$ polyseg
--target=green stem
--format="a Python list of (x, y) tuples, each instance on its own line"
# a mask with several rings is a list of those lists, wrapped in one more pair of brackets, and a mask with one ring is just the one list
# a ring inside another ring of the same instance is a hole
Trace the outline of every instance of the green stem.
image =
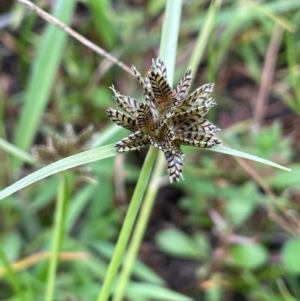
[(59, 253), (64, 232), (64, 222), (65, 220), (67, 202), (69, 198), (69, 190), (67, 176), (64, 172), (61, 176), (57, 199), (55, 217), (54, 231), (50, 262), (49, 270), (48, 271), (47, 286), (45, 294), (45, 301), (51, 301), (53, 300), (55, 284)]
[(114, 254), (109, 265), (104, 282), (97, 300), (100, 301), (106, 301), (111, 293), (111, 288), (117, 272), (119, 268), (124, 255), (125, 250), (136, 219), (137, 214), (141, 204), (149, 179), (156, 156), (158, 150), (151, 148), (147, 155), (139, 177), (135, 190), (128, 208), (127, 212), (117, 243)]
[(146, 194), (145, 199), (142, 206), (131, 242), (128, 251), (119, 280), (119, 284), (115, 293), (113, 301), (119, 301), (123, 300), (124, 295), (127, 285), (132, 269), (135, 260), (145, 232), (146, 227), (148, 223), (153, 206), (157, 193), (159, 187), (158, 182), (165, 168), (165, 160), (163, 154), (159, 152), (158, 160), (157, 158), (155, 166)]

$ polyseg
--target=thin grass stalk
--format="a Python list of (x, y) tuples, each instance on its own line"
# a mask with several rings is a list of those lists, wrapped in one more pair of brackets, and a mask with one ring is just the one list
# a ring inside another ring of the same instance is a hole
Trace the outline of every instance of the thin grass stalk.
[(57, 270), (59, 253), (64, 233), (65, 227), (66, 214), (67, 210), (66, 209), (69, 197), (69, 188), (68, 179), (66, 173), (62, 173), (60, 179), (58, 191), (55, 213), (55, 218), (53, 240), (50, 261), (49, 269), (48, 270), (47, 285), (45, 293), (45, 301), (52, 301), (54, 296), (56, 276), (56, 272)]
[[(157, 193), (159, 187), (158, 180), (161, 176), (165, 167), (165, 160), (163, 155), (160, 151), (155, 166), (146, 194), (133, 236), (129, 246), (117, 288), (114, 295), (113, 301), (122, 301), (132, 269), (135, 260), (143, 238), (149, 219)], [(174, 75), (176, 55), (180, 22), (182, 4), (182, 0), (171, 1), (173, 0), (168, 0), (166, 6), (166, 12), (162, 30), (162, 33), (160, 45), (160, 56), (166, 64), (167, 72), (167, 76), (170, 83), (172, 83)]]
[(150, 181), (142, 207), (136, 225), (132, 239), (129, 246), (127, 254), (125, 258), (122, 271), (119, 278), (119, 282), (114, 296), (113, 301), (120, 301), (124, 300), (124, 295), (132, 270), (139, 249), (147, 226), (157, 194), (159, 186), (159, 180), (165, 168), (165, 159), (161, 153), (156, 161), (153, 173), (151, 177)]
[[(120, 67), (127, 72), (133, 75), (132, 70), (127, 66), (123, 63), (116, 59), (114, 56), (107, 52), (103, 49), (81, 35), (68, 26), (67, 27), (66, 23), (60, 21), (60, 18), (56, 18), (52, 15), (47, 13), (41, 9), (29, 0), (17, 0), (21, 3), (27, 6), (27, 8), (28, 8), (33, 11), (42, 18), (48, 22), (56, 26), (64, 31), (90, 49), (109, 60)], [(63, 0), (63, 2), (71, 2), (76, 3), (76, 1), (74, 0), (65, 1)]]
[(100, 301), (105, 301), (109, 298), (111, 291), (112, 286), (118, 270), (122, 261), (126, 247), (136, 219), (137, 214), (141, 204), (149, 179), (155, 160), (157, 153), (157, 149), (150, 148), (141, 171), (136, 187), (128, 208), (118, 240), (116, 246), (115, 250), (107, 271), (104, 281), (103, 285), (99, 293), (97, 300)]
[(192, 55), (188, 64), (188, 67), (191, 68), (193, 73), (196, 74), (197, 69), (199, 65), (202, 60), (204, 52), (207, 46), (210, 39), (210, 36), (213, 30), (215, 23), (216, 16), (222, 1), (220, 0), (214, 0), (211, 4), (205, 21), (203, 25), (203, 28), (199, 33)]

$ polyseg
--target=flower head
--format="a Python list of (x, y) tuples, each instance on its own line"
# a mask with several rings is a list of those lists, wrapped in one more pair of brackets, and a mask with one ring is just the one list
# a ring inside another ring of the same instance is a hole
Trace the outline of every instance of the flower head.
[[(47, 145), (40, 145), (32, 147), (32, 152), (37, 162), (40, 166), (44, 166), (52, 163), (58, 160), (62, 159), (80, 152), (86, 150), (94, 132), (94, 127), (91, 125), (82, 130), (79, 134), (75, 134), (73, 127), (69, 124), (65, 125), (64, 137), (57, 134), (51, 134), (47, 141)], [(91, 173), (89, 168), (80, 166), (74, 169), (78, 172), (83, 175), (90, 175)]]
[(148, 77), (143, 78), (134, 66), (132, 68), (138, 82), (142, 87), (145, 98), (145, 102), (142, 103), (128, 96), (123, 95), (112, 87), (115, 100), (123, 112), (110, 108), (106, 111), (112, 121), (132, 132), (128, 137), (122, 139), (115, 145), (115, 149), (119, 152), (125, 152), (131, 150), (138, 150), (142, 147), (149, 145), (157, 148), (163, 152), (167, 163), (167, 168), (171, 182), (177, 181), (182, 177), (183, 161), (184, 155), (181, 150), (180, 145), (189, 145), (204, 148), (208, 148), (222, 143), (216, 136), (219, 129), (204, 117), (212, 106), (216, 105), (215, 101), (209, 96), (213, 90), (213, 84), (207, 84), (197, 89), (189, 95), (188, 91), (190, 87), (192, 79), (192, 73), (190, 69), (186, 72), (175, 88), (173, 90), (168, 82), (166, 74), (166, 69), (162, 60), (158, 58), (157, 61), (153, 60), (152, 66), (148, 72)]

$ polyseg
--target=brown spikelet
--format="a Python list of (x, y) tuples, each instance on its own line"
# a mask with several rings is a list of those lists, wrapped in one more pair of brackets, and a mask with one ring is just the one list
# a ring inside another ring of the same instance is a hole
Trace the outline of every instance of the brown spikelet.
[(214, 84), (206, 84), (197, 89), (193, 92), (186, 98), (185, 98), (179, 106), (180, 111), (181, 110), (185, 110), (199, 106), (204, 106), (208, 108), (212, 107), (212, 106), (216, 105), (215, 101), (211, 98), (207, 98), (213, 90), (213, 88)]
[(50, 148), (46, 146), (40, 145), (42, 146), (34, 146), (32, 149), (32, 153), (39, 165), (47, 165), (56, 161), (59, 160), (59, 156), (58, 155), (53, 148)]
[(149, 105), (141, 102), (140, 107), (137, 111), (136, 120), (138, 128), (143, 131), (151, 130), (154, 126), (154, 119), (152, 114), (151, 109)]
[(85, 128), (76, 136), (75, 135), (74, 144), (78, 147), (82, 147), (80, 148), (85, 149), (86, 144), (89, 142), (94, 132), (94, 127), (93, 125), (89, 125), (89, 126)]
[(132, 69), (137, 80), (141, 87), (142, 87), (143, 91), (144, 94), (146, 98), (151, 98), (153, 101), (154, 97), (153, 91), (152, 91), (150, 82), (148, 78), (143, 79), (141, 75), (133, 65), (132, 68)]
[[(81, 152), (88, 148), (88, 144), (93, 134), (94, 130), (93, 126), (91, 125), (83, 129), (80, 133), (76, 135), (73, 128), (69, 123), (65, 127), (64, 136), (59, 135), (54, 133), (47, 139), (47, 145), (35, 146), (32, 148), (32, 152), (36, 160), (39, 165), (44, 166), (66, 157), (68, 157)], [(87, 176), (91, 176), (91, 172), (89, 168), (83, 167), (81, 166), (73, 169), (71, 169), (81, 175)]]
[(145, 134), (140, 131), (137, 131), (137, 132), (130, 134), (128, 137), (124, 138), (118, 142), (115, 146), (116, 151), (121, 152), (126, 152), (132, 150), (140, 150), (140, 148), (147, 146), (149, 143), (147, 136), (143, 135)]
[(113, 85), (111, 88), (114, 94), (114, 98), (119, 106), (121, 108), (125, 111), (130, 114), (135, 114), (140, 105), (140, 103), (136, 100), (135, 99), (128, 96), (125, 96), (121, 94), (116, 90), (115, 89)]
[(219, 129), (213, 124), (207, 120), (203, 118), (199, 118), (199, 120), (194, 124), (190, 125), (189, 130), (189, 131), (193, 132), (206, 133), (204, 134), (211, 133), (215, 135), (221, 130)]
[(129, 115), (113, 109), (111, 108), (110, 108), (106, 110), (106, 112), (110, 119), (118, 125), (123, 127), (131, 131), (135, 131), (138, 130), (136, 123), (137, 123), (136, 120)]
[(183, 155), (179, 153), (175, 153), (175, 154), (169, 151), (165, 151), (164, 154), (166, 161), (167, 165), (167, 169), (171, 184), (174, 180), (174, 182), (178, 182), (180, 180), (180, 176), (184, 180), (182, 172), (183, 168)]
[(167, 104), (169, 100), (172, 96), (172, 89), (168, 83), (166, 77), (162, 74), (153, 70), (151, 70), (148, 74), (149, 79), (151, 84), (152, 90), (154, 94), (155, 99), (155, 103), (161, 108), (164, 108)]
[(202, 116), (199, 112), (194, 114), (186, 117), (187, 116), (174, 116), (171, 123), (174, 130), (178, 133), (187, 132), (187, 131), (205, 133), (212, 133), (216, 134), (218, 130), (217, 127), (206, 119), (202, 118)]
[(178, 136), (178, 138), (182, 144), (198, 147), (203, 148), (209, 148), (221, 143), (220, 139), (216, 138), (215, 135), (211, 134), (200, 134), (196, 132), (187, 132), (189, 133), (184, 133)]
[(167, 71), (163, 61), (161, 58), (157, 58), (156, 60), (152, 59), (152, 65), (150, 70), (154, 70), (156, 72), (161, 74), (166, 77), (167, 75), (166, 71)]
[(149, 140), (151, 145), (156, 148), (164, 152), (166, 151), (170, 151), (172, 153), (181, 153), (180, 149), (179, 144), (175, 143), (175, 141), (177, 138), (172, 130), (165, 124), (164, 123), (160, 129), (159, 134), (160, 135), (149, 135)]
[(188, 95), (188, 91), (191, 85), (191, 82), (193, 78), (191, 69), (188, 69), (184, 75), (175, 88), (173, 92), (173, 98), (175, 98), (177, 102), (185, 100), (184, 99)]

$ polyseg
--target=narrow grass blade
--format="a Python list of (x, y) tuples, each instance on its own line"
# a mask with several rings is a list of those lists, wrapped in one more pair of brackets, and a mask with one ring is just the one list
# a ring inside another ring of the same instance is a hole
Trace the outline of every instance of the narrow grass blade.
[(91, 8), (92, 18), (95, 28), (103, 40), (105, 47), (109, 50), (113, 48), (115, 44), (117, 39), (116, 35), (117, 33), (117, 29), (113, 18), (114, 14), (112, 9), (113, 5), (112, 5), (111, 1), (107, 0), (97, 1), (91, 0), (87, 0), (88, 4)]
[(10, 186), (0, 192), (0, 200), (10, 195), (19, 190), (23, 189), (29, 185), (49, 176), (65, 170), (85, 164), (104, 159), (113, 156), (117, 154), (112, 144), (105, 146), (89, 150), (63, 159), (44, 167), (29, 175)]
[(167, 1), (166, 6), (166, 11), (164, 23), (163, 23), (159, 55), (163, 59), (164, 63), (167, 68), (167, 76), (169, 83), (172, 83), (173, 81), (175, 66), (178, 35), (180, 24), (182, 1), (180, 0), (176, 0), (174, 1)]
[(201, 31), (198, 36), (196, 43), (195, 48), (193, 51), (192, 55), (188, 64), (188, 67), (192, 69), (193, 73), (195, 74), (199, 64), (201, 62), (205, 49), (206, 48), (209, 41), (209, 37), (215, 25), (215, 21), (218, 10), (221, 4), (221, 0), (216, 0), (211, 3), (211, 4), (204, 24)]
[(34, 164), (35, 160), (34, 159), (31, 155), (15, 146), (7, 141), (0, 137), (0, 148), (1, 148), (7, 152), (21, 160), (23, 162)]
[[(24, 96), (24, 104), (19, 123), (16, 130), (14, 143), (18, 147), (24, 150), (27, 150), (31, 144), (34, 138), (45, 107), (49, 99), (50, 93), (61, 58), (64, 52), (62, 51), (66, 43), (66, 33), (50, 24), (47, 27), (45, 34), (41, 40), (36, 59), (33, 65), (33, 71), (32, 76), (29, 81)], [(55, 1), (54, 15), (59, 19), (67, 24), (70, 22), (75, 7), (76, 1), (72, 0), (68, 1), (63, 0)]]
[(226, 154), (243, 158), (247, 159), (261, 163), (274, 167), (288, 171), (290, 171), (292, 170), (283, 166), (268, 160), (252, 155), (236, 150), (232, 149), (222, 146), (216, 146), (211, 148), (205, 149), (208, 150), (218, 152)]

